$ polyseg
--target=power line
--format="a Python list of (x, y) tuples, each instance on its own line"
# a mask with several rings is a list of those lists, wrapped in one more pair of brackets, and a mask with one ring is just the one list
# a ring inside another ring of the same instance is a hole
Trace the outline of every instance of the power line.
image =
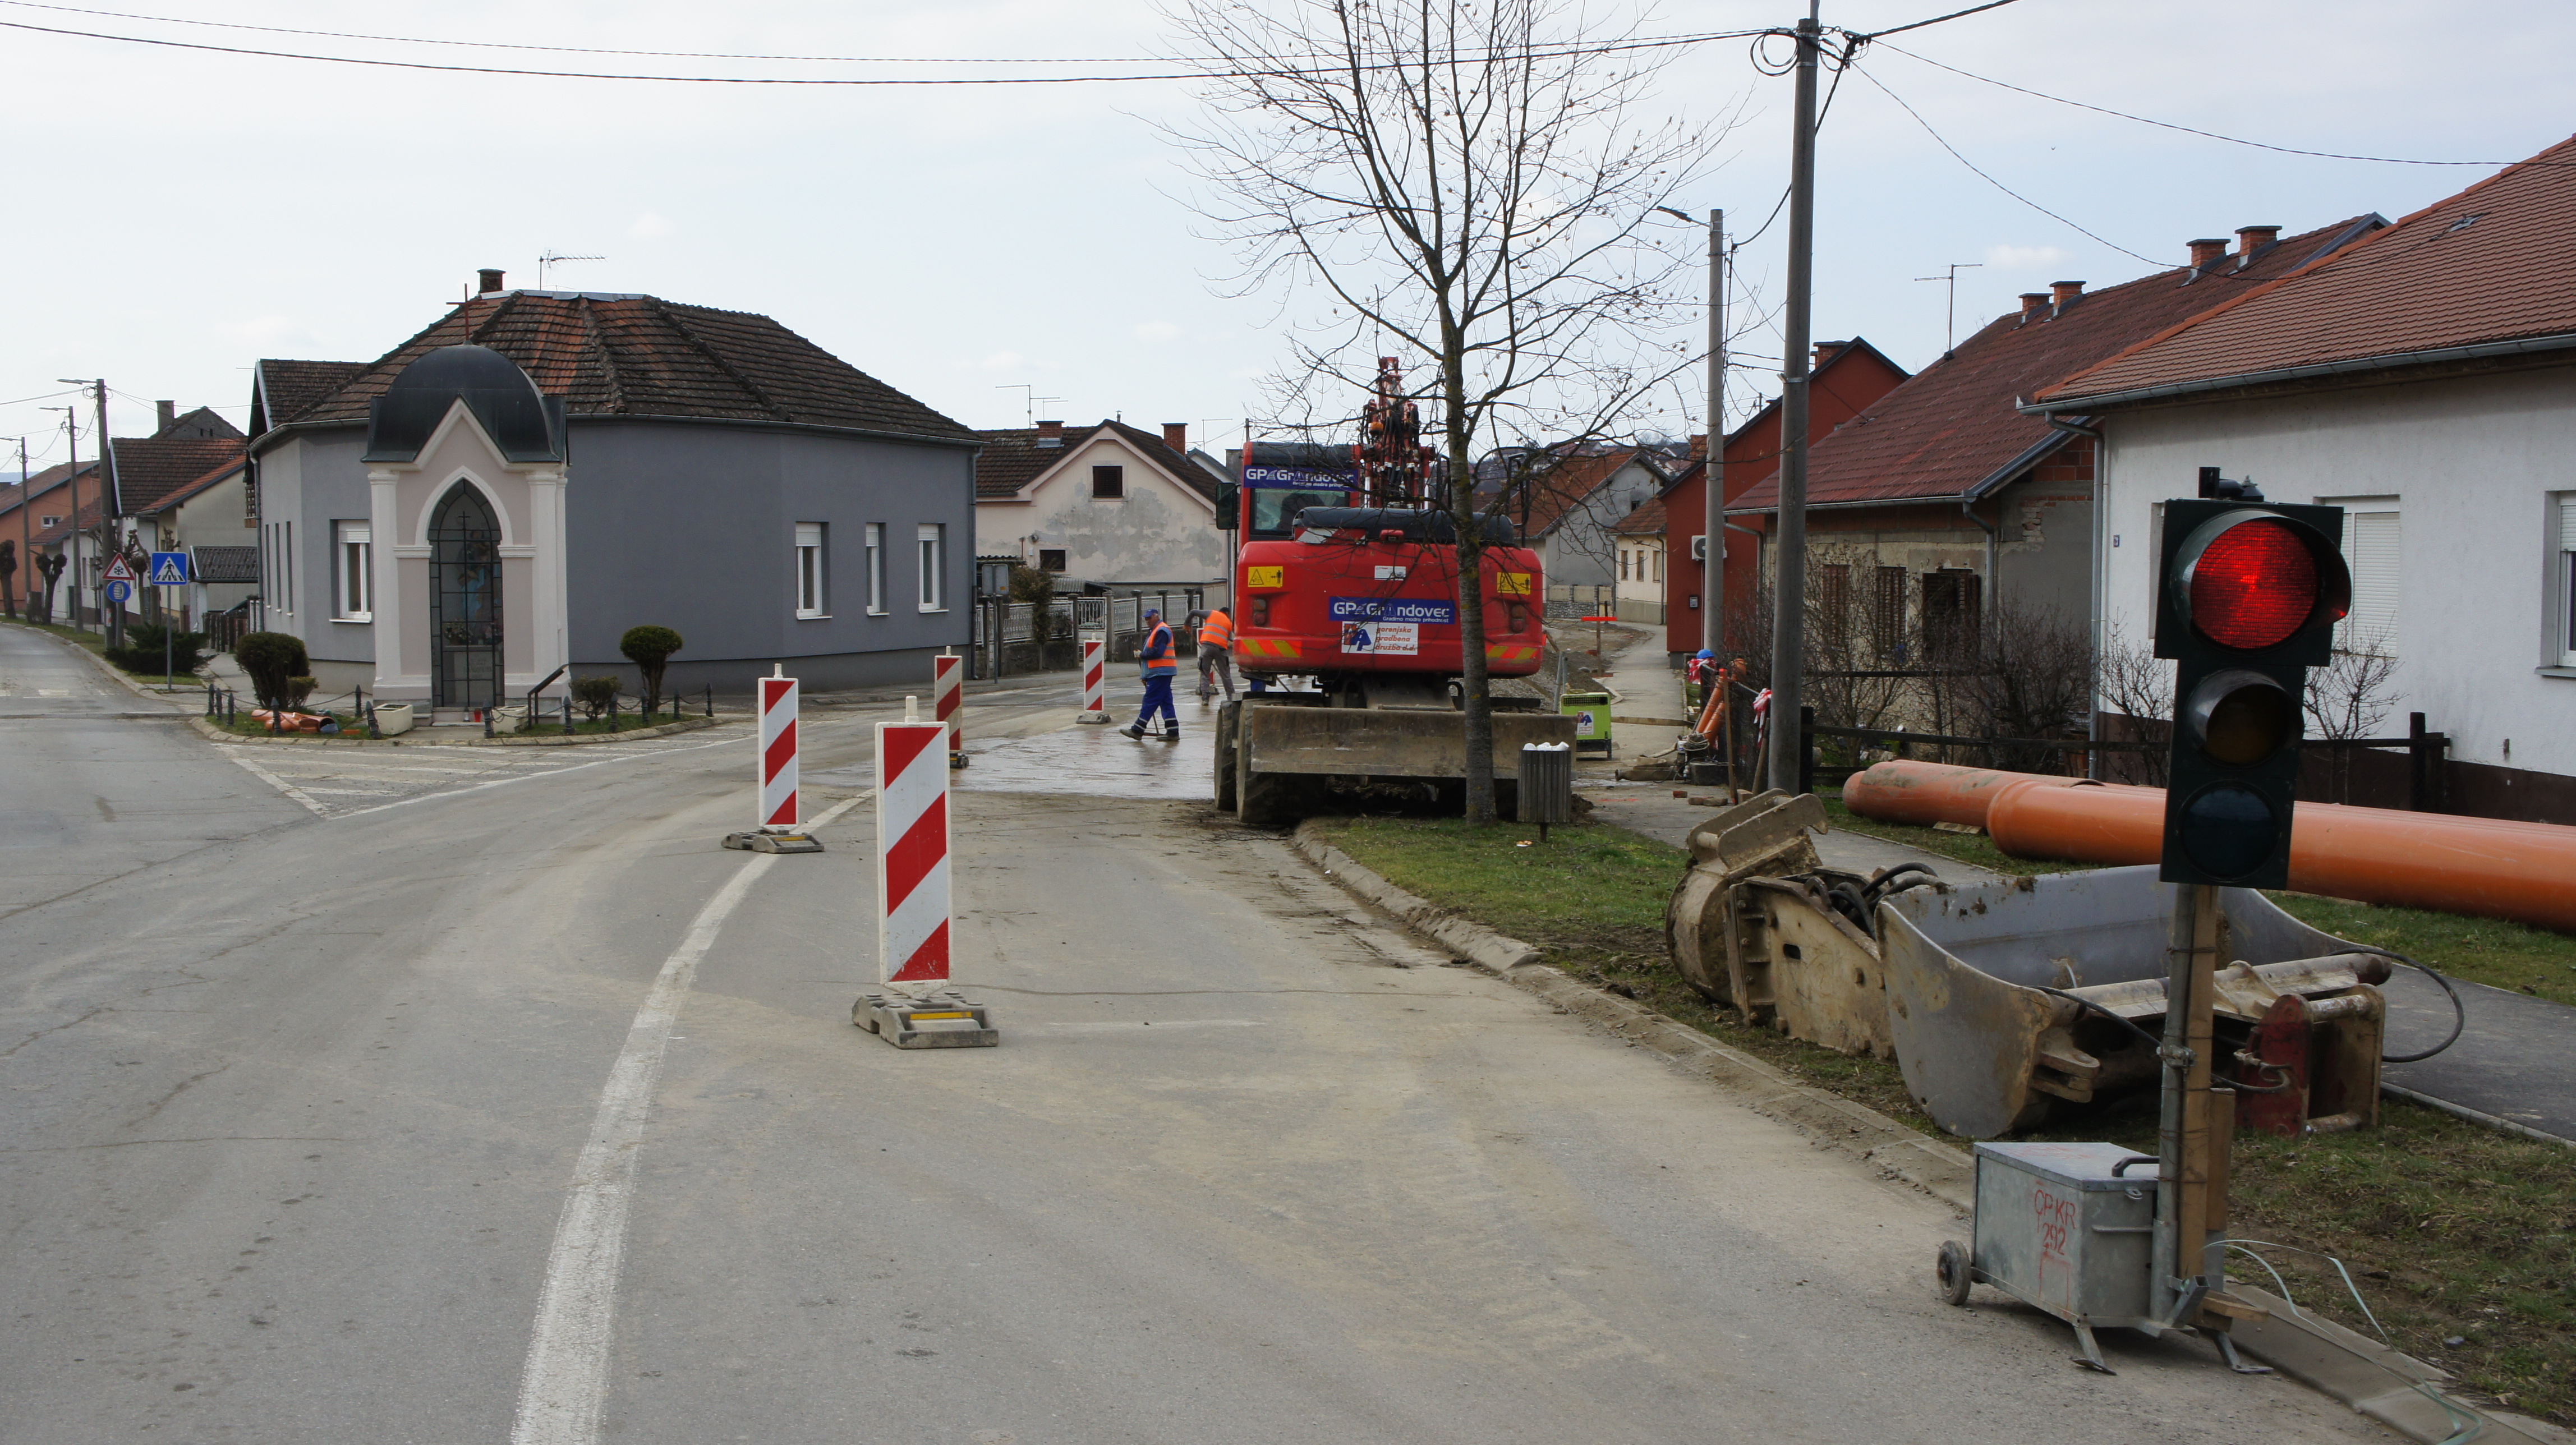
[(1855, 37), (1862, 41), (1872, 41), (1884, 36), (1922, 28), (2014, 3), (2014, 0), (1988, 0), (1988, 2), (1945, 14)]
[(1959, 76), (2032, 97), (2125, 120), (2238, 145), (2292, 155), (2393, 164), (2442, 167), (2483, 167), (2509, 165), (2514, 162), (2477, 160), (2431, 160), (2333, 152), (2284, 146), (2225, 134), (2130, 113), (2043, 92), (1971, 72), (1889, 44), (1886, 49)]
[(1861, 76), (1902, 108), (1939, 144), (1964, 166), (2010, 197), (2104, 246), (2161, 269), (2168, 269), (2168, 264), (2114, 243), (2013, 190), (1971, 161), (1941, 136), (1916, 109), (1855, 62), (1845, 67)]
[[(732, 85), (876, 87), (1104, 84), (1204, 79), (1205, 70), (1178, 69), (1146, 74), (1054, 76), (898, 78), (719, 76), (575, 71), (457, 64), (297, 52), (98, 32), (1, 20), (0, 27), (30, 32), (211, 53), (434, 72), (528, 77)], [(1613, 42), (1573, 42), (1488, 53), (1526, 60), (1690, 46), (1763, 33), (1748, 30), (1645, 38)], [(1346, 74), (1352, 67), (1318, 56), (1316, 70), (1250, 70), (1248, 74), (1289, 77), (1312, 74)], [(1172, 59), (1146, 58), (1124, 63), (1175, 65), (1232, 65), (1231, 57), (1184, 57)], [(457, 42), (297, 31), (285, 32), (407, 43), (445, 45)], [(873, 63), (1012, 63), (993, 59), (896, 61), (891, 58)], [(595, 54), (676, 55), (672, 52), (582, 51), (567, 47), (527, 47)], [(1358, 70), (1402, 69), (1409, 61), (1363, 63)], [(27, 4), (31, 0), (0, 0), (8, 4)], [(745, 57), (793, 60), (801, 57)]]

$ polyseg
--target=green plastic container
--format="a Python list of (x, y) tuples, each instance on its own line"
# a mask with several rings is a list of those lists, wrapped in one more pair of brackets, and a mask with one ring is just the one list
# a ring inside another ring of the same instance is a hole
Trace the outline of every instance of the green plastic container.
[(1561, 695), (1559, 713), (1577, 718), (1576, 749), (1579, 754), (1584, 748), (1597, 745), (1604, 757), (1612, 754), (1612, 696), (1606, 692), (1581, 692), (1569, 691)]

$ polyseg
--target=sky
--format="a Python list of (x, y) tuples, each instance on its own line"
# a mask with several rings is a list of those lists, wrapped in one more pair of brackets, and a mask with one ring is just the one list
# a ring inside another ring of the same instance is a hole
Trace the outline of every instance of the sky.
[[(977, 428), (1047, 418), (1189, 424), (1194, 443), (1232, 446), (1285, 352), (1278, 333), (1314, 297), (1232, 298), (1233, 252), (1193, 210), (1192, 182), (1159, 125), (1188, 125), (1197, 104), (1181, 82), (893, 87), (711, 85), (499, 76), (322, 64), (0, 28), (16, 212), (0, 243), (12, 289), (0, 335), (0, 448), (24, 435), (37, 466), (64, 457), (62, 377), (106, 377), (114, 435), (148, 434), (156, 398), (246, 421), (251, 365), (261, 357), (373, 360), (437, 319), (487, 265), (533, 287), (541, 254), (604, 258), (548, 266), (547, 288), (629, 292), (771, 315), (866, 372)], [(1916, 56), (2061, 97), (2282, 147), (2425, 160), (2510, 163), (2576, 130), (2564, 57), (2576, 51), (2576, 5), (2495, 0), (2467, 30), (2450, 7), (2382, 0), (2261, 6), (2208, 0), (2020, 0), (1872, 45), (1842, 80), (1820, 136), (1814, 336), (1863, 336), (1910, 369), (1942, 352), (1949, 286), (1920, 280), (1958, 262), (1957, 330), (1962, 336), (2053, 280), (2109, 285), (2184, 261), (2186, 240), (2264, 223), (2300, 231), (2371, 211), (2396, 219), (2491, 174), (2494, 165), (2405, 165), (2280, 154), (2085, 111), (1943, 71)], [(772, 77), (1136, 74), (1154, 67), (1066, 57), (1148, 57), (1173, 45), (1171, 21), (1134, 0), (676, 4), (378, 0), (122, 0), (126, 16), (0, 0), (0, 24), (445, 64)], [(1790, 81), (1760, 74), (1740, 40), (1674, 50), (1648, 110), (1699, 122), (1740, 113), (1684, 208), (1723, 207), (1740, 235), (1771, 212), (1785, 185)], [(1733, 415), (1778, 390), (1776, 316), (1788, 228), (1779, 224), (1743, 247)], [(1634, 20), (1641, 33), (1673, 36), (1795, 22), (1794, 3), (1673, 0)], [(753, 59), (621, 57), (259, 33), (245, 24), (523, 46), (740, 53)], [(1955, 0), (1825, 0), (1825, 24), (1874, 31), (1958, 8)], [(1694, 378), (1635, 424), (1671, 435), (1705, 429)], [(943, 58), (974, 64), (834, 64), (788, 56)], [(1670, 338), (1699, 335), (1697, 315), (1678, 315)]]

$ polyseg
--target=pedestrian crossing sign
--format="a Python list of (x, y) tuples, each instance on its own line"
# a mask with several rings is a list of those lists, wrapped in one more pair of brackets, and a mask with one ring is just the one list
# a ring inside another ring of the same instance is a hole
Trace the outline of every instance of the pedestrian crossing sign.
[(151, 556), (150, 581), (155, 586), (186, 585), (190, 582), (188, 555), (183, 552), (153, 552)]
[(106, 582), (125, 582), (130, 584), (134, 579), (133, 573), (122, 554), (110, 556), (102, 578)]

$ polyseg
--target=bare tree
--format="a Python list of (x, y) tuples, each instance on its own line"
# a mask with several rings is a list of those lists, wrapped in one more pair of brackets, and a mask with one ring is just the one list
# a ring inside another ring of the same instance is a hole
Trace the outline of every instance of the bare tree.
[(2337, 649), (2329, 666), (2307, 668), (2303, 699), (2311, 735), (2330, 739), (2355, 739), (2371, 736), (2405, 694), (2393, 688), (2398, 663), (2381, 636), (2361, 639), (2357, 650)]
[(1696, 358), (1655, 352), (1639, 337), (1679, 301), (1673, 285), (1696, 271), (1644, 228), (1697, 177), (1715, 135), (1680, 122), (1638, 118), (1664, 51), (1631, 47), (1564, 0), (1427, 0), (1391, 5), (1352, 0), (1274, 0), (1264, 9), (1223, 0), (1185, 0), (1172, 17), (1206, 111), (1196, 130), (1172, 130), (1205, 187), (1200, 210), (1243, 255), (1242, 290), (1280, 295), (1317, 284), (1331, 297), (1330, 315), (1289, 333), (1293, 361), (1278, 380), (1280, 411), (1349, 416), (1375, 381), (1378, 357), (1400, 349), (1432, 359), (1434, 376), (1422, 395), (1438, 405), (1446, 483), (1438, 499), (1457, 523), (1467, 762), (1466, 816), (1474, 823), (1493, 819), (1492, 725), (1482, 587), (1488, 516), (1511, 511), (1507, 488), (1480, 505), (1473, 479), (1476, 449), (1508, 440), (1604, 436), (1661, 378)]
[[(2063, 739), (2080, 728), (2091, 705), (2093, 676), (2092, 644), (2084, 629), (2056, 610), (2004, 604), (1991, 613), (1973, 661), (1951, 677), (1959, 727), (1970, 734), (1992, 738)], [(2026, 746), (1996, 748), (1988, 765), (2006, 770), (2063, 773), (2073, 754), (2063, 749)]]
[(2106, 636), (2099, 662), (2096, 689), (2109, 729), (2127, 739), (2154, 745), (2144, 752), (2110, 755), (2128, 762), (2115, 763), (2113, 771), (2126, 775), (2122, 780), (2162, 786), (2167, 782), (2167, 758), (2164, 747), (2171, 739), (2174, 664), (2155, 658), (2150, 644), (2129, 637), (2115, 621)]

